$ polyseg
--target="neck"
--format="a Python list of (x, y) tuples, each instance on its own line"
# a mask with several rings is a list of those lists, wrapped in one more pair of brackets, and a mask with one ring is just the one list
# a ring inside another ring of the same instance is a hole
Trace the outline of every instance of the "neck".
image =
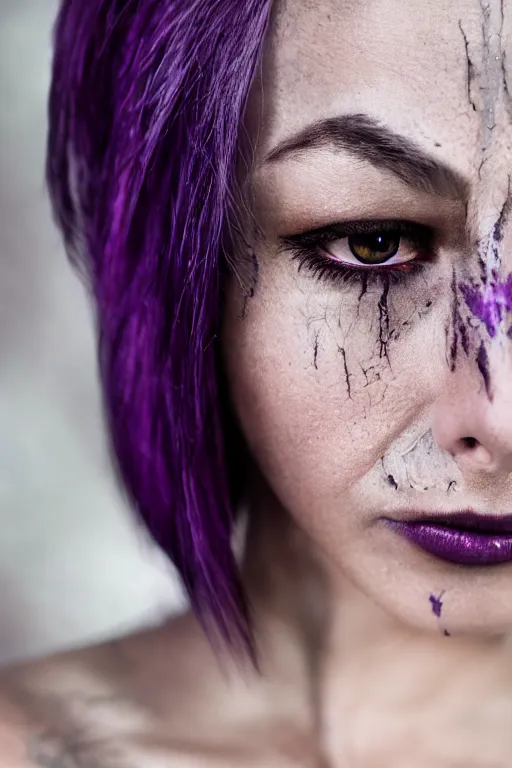
[[(470, 725), (482, 723), (482, 738), (494, 738), (494, 727), (479, 715), (487, 705), (492, 712), (504, 701), (508, 718), (512, 712), (512, 641), (509, 635), (489, 637), (445, 637), (439, 633), (426, 634), (405, 625), (382, 610), (339, 573), (333, 573), (306, 534), (299, 529), (262, 482), (252, 495), (243, 576), (253, 609), (263, 674), (281, 681), (292, 697), (302, 696), (311, 714), (310, 725), (317, 730), (334, 767), (345, 764), (335, 756), (347, 753), (347, 745), (355, 732), (368, 734), (368, 744), (374, 744), (376, 752), (385, 748), (393, 734), (397, 734), (397, 749), (407, 749), (403, 734), (398, 735), (405, 725), (419, 734), (429, 731), (439, 721), (448, 741), (460, 739), (461, 744), (476, 732)], [(395, 752), (388, 759), (375, 764), (393, 764)]]

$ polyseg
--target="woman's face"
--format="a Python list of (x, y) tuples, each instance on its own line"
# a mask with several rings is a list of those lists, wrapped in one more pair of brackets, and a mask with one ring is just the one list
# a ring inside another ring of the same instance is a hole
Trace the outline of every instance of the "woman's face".
[[(325, 554), (329, 563), (381, 606), (409, 624), (444, 632), (496, 632), (512, 627), (512, 563), (488, 566), (456, 564), (425, 553), (382, 519), (407, 520), (460, 510), (512, 516), (512, 331), (512, 276), (512, 199), (512, 2), (496, 0), (287, 0), (276, 7), (261, 77), (252, 94), (249, 123), (256, 148), (254, 167), (249, 181), (260, 235), (251, 241), (258, 264), (254, 295), (246, 300), (235, 279), (229, 287), (223, 342), (233, 398), (248, 444), (278, 500)], [(443, 614), (435, 602), (442, 592)]]

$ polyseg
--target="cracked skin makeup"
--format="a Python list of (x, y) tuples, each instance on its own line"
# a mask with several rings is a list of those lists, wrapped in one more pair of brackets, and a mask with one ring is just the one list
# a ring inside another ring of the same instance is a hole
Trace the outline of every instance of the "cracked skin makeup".
[[(117, 756), (116, 765), (260, 768), (510, 768), (512, 751), (512, 221), (512, 0), (275, 0), (187, 0), (87, 1), (66, 0), (57, 35), (59, 57), (53, 96), (50, 171), (62, 227), (69, 238), (70, 221), (90, 228), (99, 305), (111, 429), (124, 477), (150, 533), (174, 559), (196, 608), (147, 631), (31, 665), (0, 679), (0, 725), (9, 718), (33, 764), (67, 762), (78, 753), (100, 766)], [(247, 655), (224, 642), (227, 627), (237, 629)], [(236, 526), (229, 519), (228, 488), (240, 503)], [(12, 715), (12, 702), (24, 702), (25, 718)], [(74, 193), (86, 200), (71, 218)], [(235, 182), (227, 188), (231, 157)], [(80, 156), (69, 164), (70, 145)], [(75, 186), (66, 177), (75, 168)]]

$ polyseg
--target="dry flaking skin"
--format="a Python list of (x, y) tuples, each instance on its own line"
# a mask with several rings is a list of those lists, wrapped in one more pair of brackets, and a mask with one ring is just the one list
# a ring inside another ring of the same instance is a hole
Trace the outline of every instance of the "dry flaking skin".
[(440, 451), (434, 439), (431, 428), (404, 450), (395, 447), (381, 459), (382, 469), (387, 480), (398, 491), (406, 489), (412, 489), (416, 491), (428, 491), (436, 488), (448, 492), (453, 489), (453, 485), (460, 477), (460, 471), (453, 457), (445, 452)]

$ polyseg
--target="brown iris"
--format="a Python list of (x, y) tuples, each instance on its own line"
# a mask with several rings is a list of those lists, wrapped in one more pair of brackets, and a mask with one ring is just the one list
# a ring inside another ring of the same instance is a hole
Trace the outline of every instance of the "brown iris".
[(385, 262), (397, 253), (400, 242), (400, 235), (396, 233), (361, 234), (348, 235), (347, 242), (353, 255), (363, 263), (372, 264), (379, 264)]

